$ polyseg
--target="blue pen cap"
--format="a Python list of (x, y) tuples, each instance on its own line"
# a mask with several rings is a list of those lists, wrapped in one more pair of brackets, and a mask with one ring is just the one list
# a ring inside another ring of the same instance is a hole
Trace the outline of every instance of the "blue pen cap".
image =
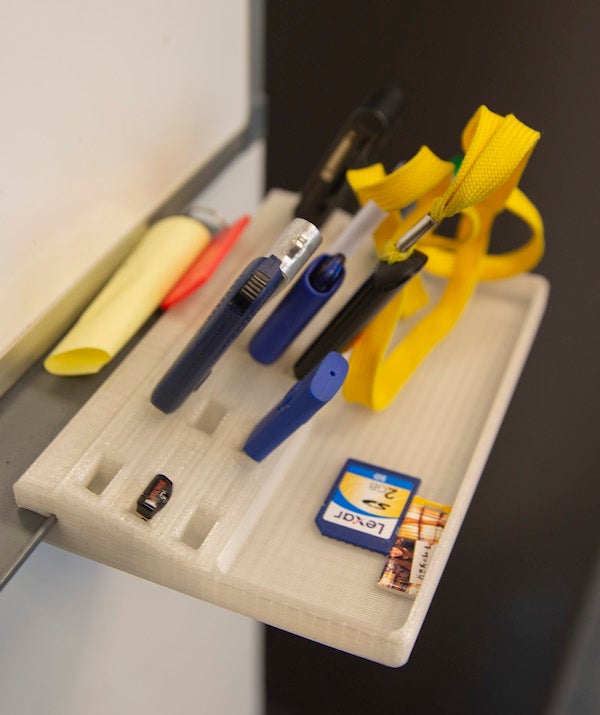
[(290, 290), (276, 309), (251, 340), (249, 347), (249, 351), (253, 358), (263, 364), (271, 364), (281, 355), (310, 321), (335, 293), (343, 282), (345, 274), (343, 254), (324, 254), (313, 261)]
[(261, 461), (335, 396), (343, 384), (348, 371), (348, 364), (344, 357), (335, 352), (330, 352), (312, 371), (294, 385), (279, 403), (257, 424), (244, 445), (243, 450), (256, 461)]

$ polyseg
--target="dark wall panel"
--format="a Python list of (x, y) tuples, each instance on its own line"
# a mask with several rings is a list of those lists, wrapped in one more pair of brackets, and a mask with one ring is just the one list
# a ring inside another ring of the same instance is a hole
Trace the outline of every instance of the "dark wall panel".
[[(405, 669), (390, 670), (271, 629), (267, 634), (268, 706), (271, 714), (388, 712), (449, 713), (536, 713), (544, 710), (563, 665), (564, 653), (598, 549), (597, 515), (600, 498), (598, 327), (600, 300), (600, 234), (598, 230), (598, 99), (600, 3), (592, 2), (410, 2), (374, 0), (365, 3), (269, 1), (268, 6), (267, 88), (271, 104), (268, 155), (268, 185), (298, 189), (350, 110), (375, 88), (393, 81), (406, 93), (406, 111), (385, 152), (388, 167), (413, 154), (424, 142), (443, 157), (457, 153), (461, 128), (481, 102), (501, 113), (511, 112), (544, 134), (521, 183), (541, 211), (547, 227), (548, 251), (538, 270), (552, 281), (549, 309), (413, 655)], [(503, 219), (494, 234), (495, 246), (507, 245), (522, 227)]]

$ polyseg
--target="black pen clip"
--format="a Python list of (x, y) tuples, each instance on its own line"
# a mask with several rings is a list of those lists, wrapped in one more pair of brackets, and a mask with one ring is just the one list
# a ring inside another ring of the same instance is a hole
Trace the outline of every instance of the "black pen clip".
[(378, 91), (363, 105), (353, 111), (320, 161), (301, 192), (301, 198), (294, 215), (303, 218), (321, 226), (336, 206), (354, 211), (358, 207), (352, 191), (345, 177), (348, 170), (364, 167), (372, 160), (399, 114), (403, 100), (401, 91), (396, 87), (389, 87)]

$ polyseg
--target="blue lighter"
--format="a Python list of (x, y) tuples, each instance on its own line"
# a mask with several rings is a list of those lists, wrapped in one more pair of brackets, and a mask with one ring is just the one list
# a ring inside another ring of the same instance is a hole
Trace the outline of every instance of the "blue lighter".
[(282, 354), (303, 329), (339, 288), (344, 279), (344, 255), (340, 253), (334, 255), (324, 254), (315, 259), (303, 273), (272, 314), (255, 335), (249, 345), (249, 352), (255, 360), (264, 364), (271, 364)]
[(294, 432), (311, 418), (320, 409), (333, 398), (343, 384), (348, 371), (348, 363), (339, 353), (330, 352), (312, 371), (294, 385), (280, 402), (257, 424), (244, 445), (243, 451), (256, 461), (261, 461)]
[(177, 409), (192, 392), (199, 387), (208, 376), (213, 366), (266, 302), (281, 286), (294, 278), (320, 244), (322, 239), (319, 231), (313, 224), (303, 219), (295, 219), (287, 227), (273, 246), (270, 255), (253, 260), (235, 281), (208, 318), (177, 359), (162, 378), (153, 391), (151, 401), (154, 406), (166, 413), (170, 413)]

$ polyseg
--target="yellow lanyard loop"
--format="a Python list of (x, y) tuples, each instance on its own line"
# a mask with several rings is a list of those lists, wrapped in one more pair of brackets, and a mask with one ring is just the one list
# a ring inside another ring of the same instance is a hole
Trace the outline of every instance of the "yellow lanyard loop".
[[(507, 198), (504, 208), (525, 222), (530, 228), (530, 238), (523, 246), (503, 254), (484, 255), (480, 265), (479, 280), (491, 280), (509, 277), (532, 269), (536, 266), (544, 252), (544, 237), (543, 222), (536, 207), (519, 188), (515, 187)], [(428, 255), (427, 272), (442, 277), (449, 277), (454, 270), (456, 257), (457, 241), (433, 234), (429, 234), (420, 241), (419, 248)]]
[[(448, 165), (423, 147), (417, 156), (438, 171), (420, 175), (414, 169), (413, 159), (398, 172), (412, 164), (406, 175), (415, 183), (411, 187), (394, 173), (386, 176), (381, 167), (369, 174), (373, 167), (348, 173), (348, 179), (362, 202), (371, 198), (390, 213), (376, 232), (375, 240), (379, 251), (387, 251), (386, 260), (402, 260), (402, 255), (393, 256), (395, 241), (430, 209), (429, 214), (435, 222), (457, 213), (461, 214), (456, 239), (447, 239), (433, 234), (423, 238), (418, 246), (430, 257), (427, 266), (434, 273), (448, 277), (446, 288), (437, 304), (388, 355), (388, 350), (393, 338), (398, 320), (409, 315), (424, 305), (425, 297), (422, 283), (415, 279), (374, 319), (355, 344), (350, 360), (350, 369), (344, 388), (345, 398), (381, 410), (388, 405), (431, 349), (451, 330), (468, 302), (479, 280), (504, 277), (533, 267), (543, 253), (543, 225), (535, 208), (516, 187), (529, 157), (540, 135), (512, 116), (502, 117), (481, 106), (464, 130), (462, 139), (465, 157), (454, 179), (450, 181), (447, 171)], [(532, 236), (528, 243), (515, 251), (497, 256), (487, 256), (491, 228), (495, 218), (505, 207), (530, 224)], [(404, 221), (398, 211), (416, 200), (418, 206)]]

